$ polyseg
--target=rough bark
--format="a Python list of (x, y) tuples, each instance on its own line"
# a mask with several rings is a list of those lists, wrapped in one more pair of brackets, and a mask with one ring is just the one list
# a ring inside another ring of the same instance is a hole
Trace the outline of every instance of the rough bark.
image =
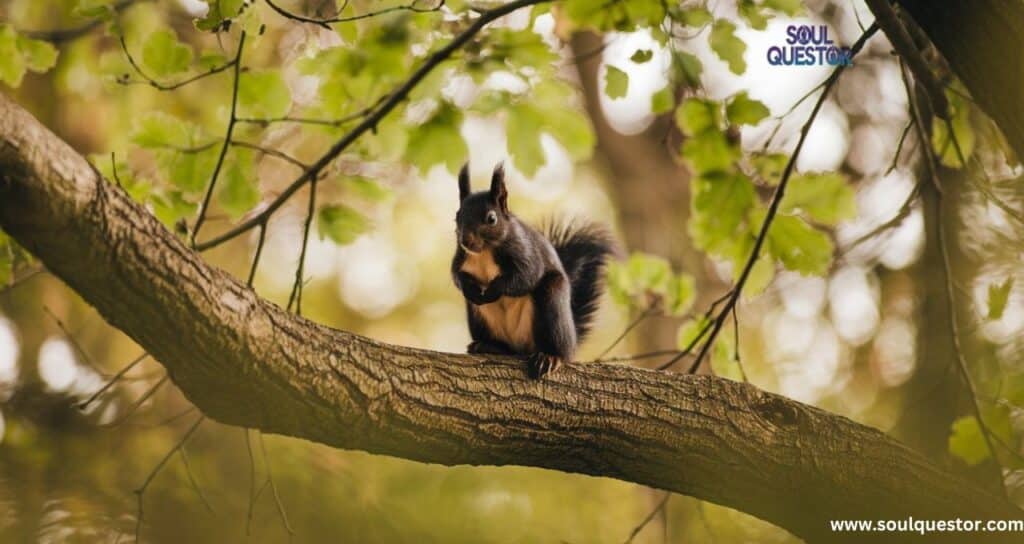
[(1020, 160), (1024, 160), (1024, 109), (1021, 105), (1021, 98), (1024, 94), (1024, 3), (1017, 0), (981, 0), (969, 2), (954, 0), (898, 0), (901, 5), (929, 37), (984, 111), (996, 122)]
[[(850, 518), (888, 519), (1017, 518), (1022, 513), (1010, 504), (938, 468), (913, 451), (876, 430), (744, 384), (708, 376), (685, 376), (612, 365), (570, 365), (541, 382), (526, 379), (524, 363), (513, 359), (448, 354), (388, 345), (311, 322), (264, 300), (227, 273), (210, 266), (117, 187), (101, 179), (87, 161), (5, 96), (0, 95), (0, 225), (113, 324), (151, 352), (189, 399), (214, 420), (346, 448), (441, 464), (525, 465), (626, 480), (689, 495), (748, 512), (813, 541), (863, 541), (865, 534), (830, 534), (827, 520)], [(981, 534), (994, 540), (1007, 535)]]

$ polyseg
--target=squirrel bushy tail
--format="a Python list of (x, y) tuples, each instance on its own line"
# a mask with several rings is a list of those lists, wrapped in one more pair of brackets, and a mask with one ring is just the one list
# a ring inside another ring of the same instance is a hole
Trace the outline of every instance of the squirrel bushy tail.
[(578, 341), (582, 341), (589, 331), (598, 308), (604, 279), (605, 266), (609, 258), (618, 253), (615, 243), (605, 229), (595, 224), (572, 222), (553, 222), (544, 229), (545, 235), (554, 247), (571, 284), (571, 310)]

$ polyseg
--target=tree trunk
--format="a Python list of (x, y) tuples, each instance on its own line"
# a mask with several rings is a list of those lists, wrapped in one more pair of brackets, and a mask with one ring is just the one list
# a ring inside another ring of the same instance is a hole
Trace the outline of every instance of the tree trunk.
[[(527, 380), (522, 360), (447, 354), (388, 345), (313, 323), (264, 300), (224, 271), (211, 267), (116, 186), (102, 180), (82, 157), (5, 96), (0, 95), (0, 225), (105, 317), (160, 360), (185, 395), (206, 414), (218, 421), (311, 440), (332, 446), (443, 464), (525, 465), (621, 479), (697, 497), (753, 514), (811, 541), (863, 541), (865, 533), (830, 533), (828, 519), (1016, 519), (1024, 516), (1014, 505), (942, 470), (879, 431), (744, 384), (708, 376), (685, 376), (612, 365), (570, 365), (541, 381)], [(972, 533), (970, 540), (1010, 541), (1009, 533)]]

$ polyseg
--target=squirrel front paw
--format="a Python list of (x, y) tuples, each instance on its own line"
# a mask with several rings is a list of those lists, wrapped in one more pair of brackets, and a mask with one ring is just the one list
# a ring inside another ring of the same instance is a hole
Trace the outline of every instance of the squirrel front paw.
[(563, 361), (561, 357), (553, 355), (538, 352), (530, 356), (528, 360), (528, 373), (531, 378), (535, 379), (539, 379), (558, 368)]

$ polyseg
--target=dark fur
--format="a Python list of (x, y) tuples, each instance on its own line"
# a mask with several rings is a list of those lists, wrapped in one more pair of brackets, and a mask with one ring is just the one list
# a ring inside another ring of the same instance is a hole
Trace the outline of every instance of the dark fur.
[[(490, 191), (470, 193), (468, 163), (459, 174), (460, 207), (456, 217), (458, 242), (452, 265), (454, 282), (466, 298), (468, 323), (473, 342), (467, 347), (471, 353), (491, 353), (529, 355), (531, 377), (541, 377), (561, 362), (571, 360), (577, 345), (588, 332), (597, 308), (603, 285), (603, 270), (607, 259), (615, 253), (614, 244), (604, 230), (592, 225), (577, 225), (566, 223), (549, 227), (546, 235), (524, 223), (508, 210), (504, 173), (500, 165), (494, 170)], [(519, 353), (488, 330), (485, 322), (474, 313), (473, 307), (493, 303), (503, 296), (518, 297), (531, 295), (534, 308), (532, 338), (537, 353)], [(484, 289), (476, 278), (462, 270), (467, 254), (465, 247), (475, 252), (490, 249), (498, 269), (498, 276)], [(496, 222), (491, 225), (488, 220), (492, 211)]]

